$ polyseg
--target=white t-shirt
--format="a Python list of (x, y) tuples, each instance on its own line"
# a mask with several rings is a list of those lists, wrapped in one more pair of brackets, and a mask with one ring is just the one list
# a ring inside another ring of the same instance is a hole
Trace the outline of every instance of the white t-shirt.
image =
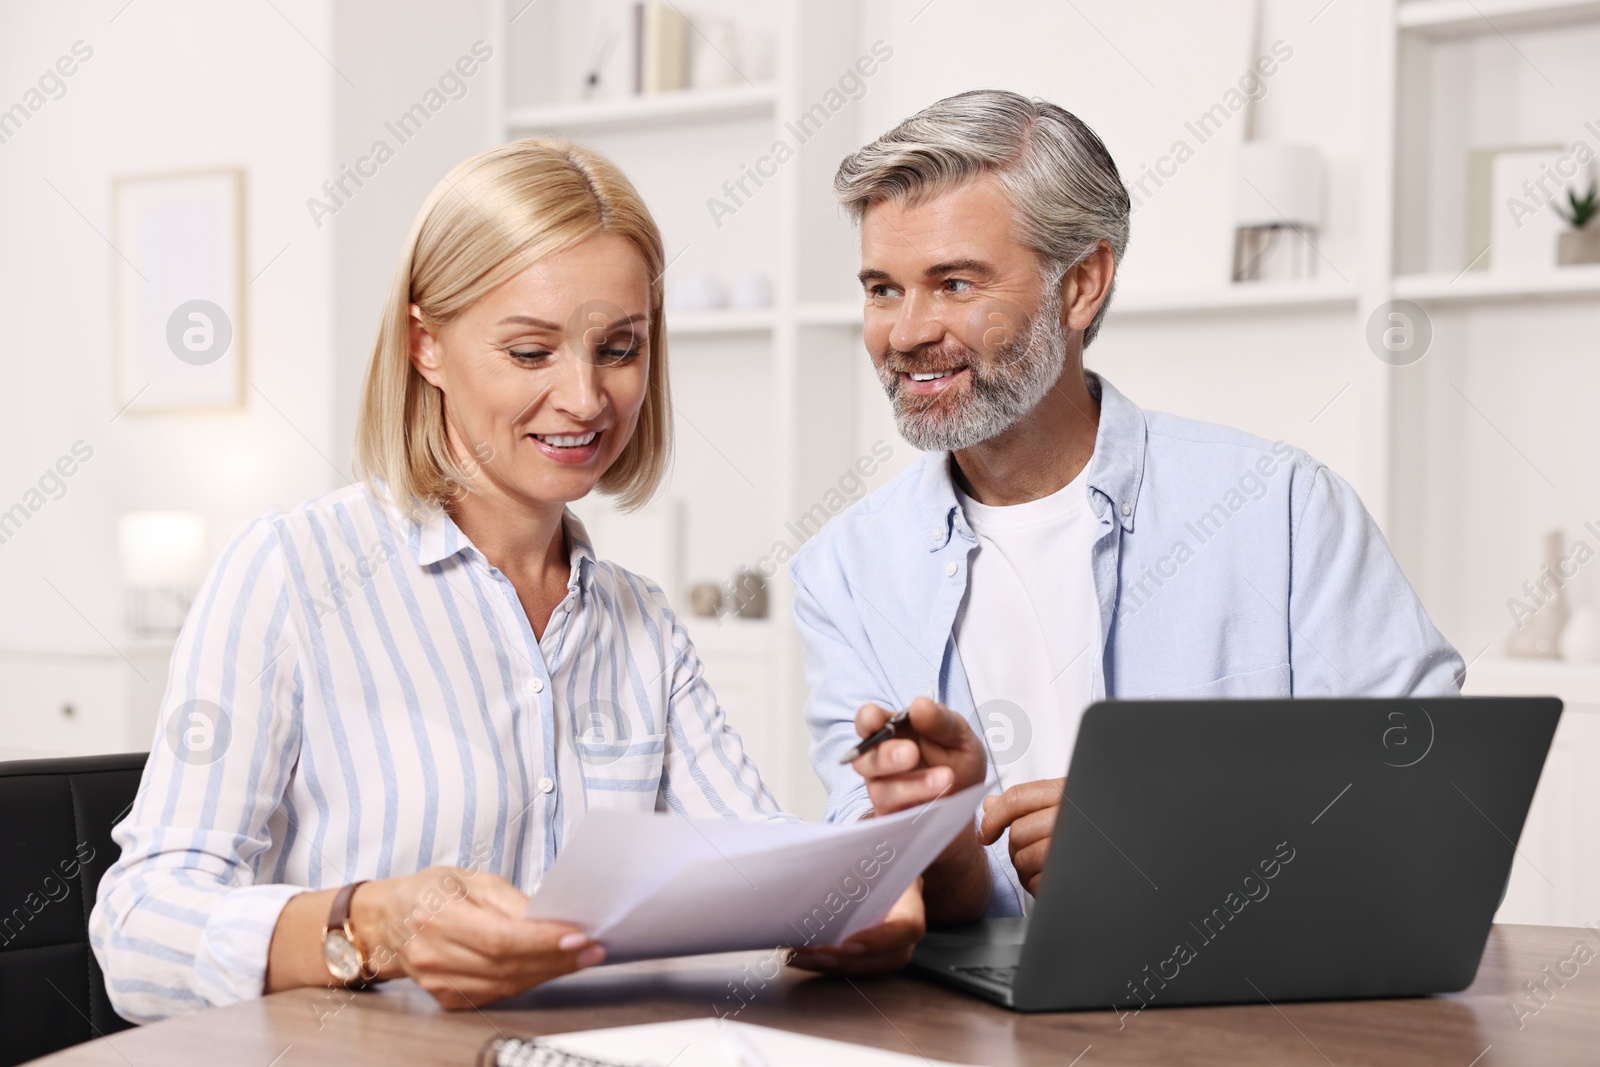
[(967, 591), (954, 625), (957, 647), (998, 776), (1004, 788), (1023, 782), (1065, 776), (1080, 717), (1092, 698), (1092, 665), (1100, 650), (1099, 611), (1091, 564), (1091, 549), (1100, 531), (1086, 494), (1087, 465), (1070, 484), (1049, 496), (1011, 506), (986, 506), (955, 490), (966, 520), (980, 543), (971, 565)]

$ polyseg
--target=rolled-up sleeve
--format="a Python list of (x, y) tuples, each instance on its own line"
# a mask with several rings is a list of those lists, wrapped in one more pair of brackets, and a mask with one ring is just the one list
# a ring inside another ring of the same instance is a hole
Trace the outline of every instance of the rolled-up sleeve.
[(135, 802), (112, 836), (122, 854), (102, 879), (90, 921), (90, 943), (104, 973), (113, 1007), (125, 1018), (143, 1023), (201, 1007), (226, 1004), (261, 994), (273, 931), (284, 904), (304, 887), (263, 883), (256, 864), (272, 844), (269, 821), (280, 804), (299, 744), (299, 676), (289, 588), (285, 582), (279, 540), (271, 519), (251, 523), (230, 542), (203, 584), (177, 643), (151, 752)]
[(863, 634), (854, 642), (847, 640), (812, 588), (812, 581), (799, 559), (790, 570), (794, 585), (793, 617), (802, 641), (808, 692), (804, 715), (811, 737), (811, 760), (828, 793), (824, 819), (831, 821), (849, 821), (860, 818), (872, 809), (865, 781), (852, 767), (839, 765), (838, 758), (859, 740), (854, 723), (857, 710), (868, 701), (894, 706), (893, 688), (866, 664), (857, 649), (869, 646)]
[(1293, 507), (1289, 612), (1292, 683), (1295, 696), (1377, 696), (1390, 697), (1459, 695), (1464, 661), (1433, 624), (1378, 529), (1352, 487), (1332, 470), (1319, 464), (1309, 471), (1297, 472)]

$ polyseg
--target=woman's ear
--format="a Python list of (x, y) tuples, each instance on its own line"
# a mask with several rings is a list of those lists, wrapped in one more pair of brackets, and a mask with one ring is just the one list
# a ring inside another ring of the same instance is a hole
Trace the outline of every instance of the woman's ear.
[(438, 339), (424, 322), (418, 305), (411, 304), (409, 308), (408, 345), (411, 362), (424, 379), (436, 387), (442, 388), (442, 369)]

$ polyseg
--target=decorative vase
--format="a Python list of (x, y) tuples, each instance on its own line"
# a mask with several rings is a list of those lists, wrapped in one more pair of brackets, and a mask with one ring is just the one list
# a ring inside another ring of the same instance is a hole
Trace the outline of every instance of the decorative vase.
[(1587, 227), (1580, 229), (1570, 229), (1559, 234), (1557, 263), (1562, 266), (1600, 263), (1600, 227)]
[(1509, 657), (1551, 659), (1559, 658), (1561, 637), (1568, 618), (1567, 604), (1563, 595), (1559, 566), (1563, 548), (1563, 538), (1560, 530), (1552, 530), (1545, 537), (1544, 566), (1538, 579), (1530, 584), (1538, 587), (1530, 597), (1534, 609), (1507, 641), (1506, 653)]
[(1560, 638), (1560, 649), (1562, 658), (1570, 662), (1591, 664), (1600, 662), (1600, 612), (1588, 605), (1574, 608)]
[(724, 597), (721, 589), (713, 582), (700, 582), (692, 586), (689, 594), (692, 613), (696, 616), (714, 618), (720, 615), (724, 606)]
[(766, 618), (768, 614), (769, 598), (766, 583), (760, 574), (748, 568), (741, 568), (734, 576), (733, 583), (735, 592), (732, 613), (739, 618), (754, 619)]

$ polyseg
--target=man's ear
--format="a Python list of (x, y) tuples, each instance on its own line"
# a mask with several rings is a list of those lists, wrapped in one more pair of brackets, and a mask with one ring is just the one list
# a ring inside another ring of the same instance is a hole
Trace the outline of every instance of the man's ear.
[(442, 367), (438, 339), (424, 322), (417, 304), (411, 304), (409, 308), (408, 337), (409, 355), (413, 365), (427, 382), (442, 389)]
[(1061, 292), (1064, 325), (1071, 330), (1081, 332), (1087, 329), (1110, 292), (1116, 269), (1115, 257), (1108, 242), (1101, 240), (1090, 254), (1063, 275)]

